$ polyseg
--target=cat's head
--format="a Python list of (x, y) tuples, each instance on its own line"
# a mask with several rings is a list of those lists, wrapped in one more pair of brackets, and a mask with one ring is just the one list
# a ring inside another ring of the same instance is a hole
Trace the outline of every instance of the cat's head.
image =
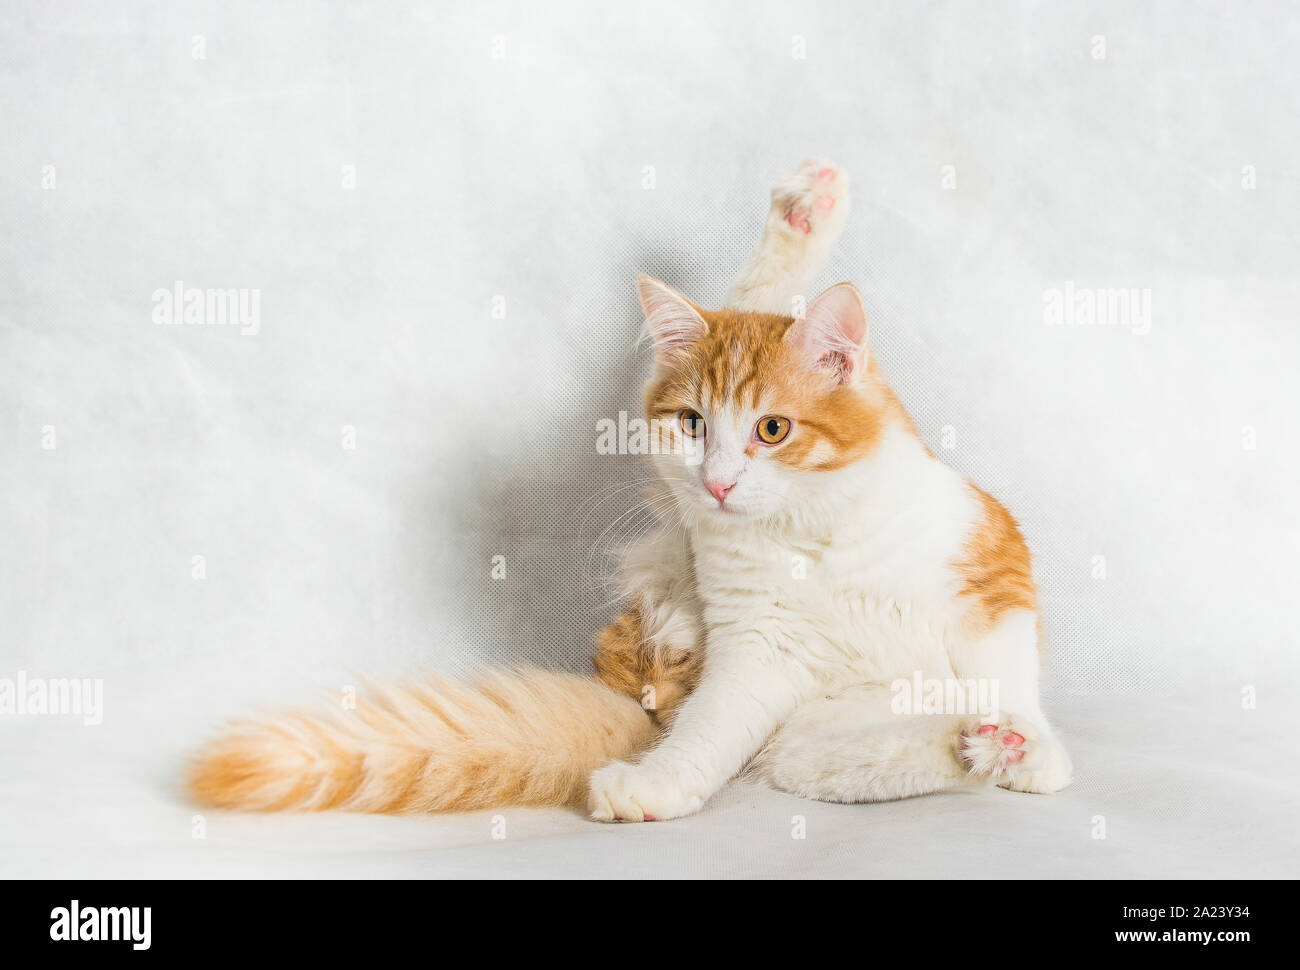
[(867, 344), (867, 324), (861, 297), (852, 284), (838, 284), (813, 301), (800, 318), (733, 310), (705, 311), (660, 281), (641, 276), (637, 284), (646, 319), (646, 333), (655, 351), (655, 373), (646, 390), (646, 416), (671, 447), (659, 446), (655, 466), (681, 508), (716, 521), (762, 520), (798, 512), (802, 504), (818, 500), (826, 474), (842, 470), (866, 457), (901, 409), (873, 367)]

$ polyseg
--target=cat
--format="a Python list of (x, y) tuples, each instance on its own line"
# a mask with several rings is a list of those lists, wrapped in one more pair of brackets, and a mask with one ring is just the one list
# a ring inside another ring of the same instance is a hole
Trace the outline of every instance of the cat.
[[(805, 302), (806, 287), (821, 273), (849, 213), (848, 176), (829, 160), (811, 159), (776, 186), (758, 250), (737, 277), (721, 310), (708, 311), (649, 276), (636, 281), (655, 367), (645, 394), (646, 415), (671, 443), (651, 456), (658, 484), (649, 499), (663, 514), (659, 528), (623, 551), (619, 581), (628, 610), (596, 635), (595, 678), (538, 670), (489, 672), (465, 683), (433, 677), (399, 686), (377, 686), (355, 706), (242, 722), (201, 749), (191, 769), (190, 789), (204, 805), (257, 810), (338, 808), (379, 812), (451, 811), (514, 805), (583, 805), (596, 821), (668, 820), (696, 812), (738, 772), (800, 796), (844, 803), (890, 800), (985, 783), (1025, 792), (1054, 793), (1071, 782), (1072, 763), (1039, 706), (1039, 613), (1029, 554), (1016, 522), (1001, 504), (933, 456), (877, 367), (860, 293), (844, 282)], [(899, 683), (994, 684), (998, 709), (899, 713)]]

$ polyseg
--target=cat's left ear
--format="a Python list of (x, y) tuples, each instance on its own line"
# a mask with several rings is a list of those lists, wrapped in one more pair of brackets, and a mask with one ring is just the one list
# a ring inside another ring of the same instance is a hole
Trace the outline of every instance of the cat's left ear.
[(654, 346), (656, 357), (665, 360), (681, 354), (708, 332), (708, 326), (695, 306), (683, 296), (665, 284), (649, 276), (642, 276), (637, 279), (637, 289), (646, 319), (645, 332)]
[(848, 384), (860, 379), (866, 370), (869, 352), (867, 342), (868, 329), (865, 311), (860, 294), (851, 283), (841, 283), (824, 292), (809, 305), (803, 318), (796, 320), (786, 333), (785, 339), (809, 366), (834, 370), (841, 384)]

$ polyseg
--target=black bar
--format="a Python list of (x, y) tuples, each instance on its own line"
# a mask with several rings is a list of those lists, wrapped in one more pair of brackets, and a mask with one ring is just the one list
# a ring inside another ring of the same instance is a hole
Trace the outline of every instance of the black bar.
[[(435, 963), (448, 944), (486, 948), (499, 957), (500, 948), (587, 948), (600, 945), (660, 948), (675, 945), (662, 937), (688, 931), (738, 940), (776, 936), (806, 952), (848, 927), (860, 927), (861, 939), (845, 941), (866, 957), (878, 938), (915, 942), (918, 955), (949, 945), (964, 953), (1014, 953), (1031, 944), (1051, 945), (1053, 953), (1164, 952), (1183, 956), (1195, 950), (1227, 957), (1257, 943), (1285, 945), (1288, 934), (1280, 925), (1295, 889), (1293, 882), (1233, 881), (1035, 882), (1031, 881), (861, 882), (822, 881), (795, 886), (761, 882), (660, 886), (647, 882), (596, 887), (539, 885), (527, 882), (343, 881), (57, 881), (8, 882), (10, 904), (0, 908), (0, 930), (6, 955), (58, 956), (61, 949), (94, 963), (102, 957), (137, 960), (185, 955), (246, 957), (253, 951), (308, 956), (374, 955), (392, 945), (425, 947)], [(76, 936), (117, 932), (118, 940), (53, 939), (71, 934), (73, 899), (80, 917)], [(145, 907), (148, 911), (147, 949), (143, 935)]]

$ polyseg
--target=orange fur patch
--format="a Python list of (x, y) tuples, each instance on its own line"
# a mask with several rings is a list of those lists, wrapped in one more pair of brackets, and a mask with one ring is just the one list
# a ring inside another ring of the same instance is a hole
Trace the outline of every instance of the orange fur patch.
[[(647, 640), (639, 613), (634, 610), (620, 616), (596, 635), (597, 652), (593, 658), (597, 678), (610, 688), (625, 694), (643, 704), (652, 699), (652, 706), (645, 707), (662, 723), (680, 704), (697, 682), (701, 661), (698, 653), (667, 648)], [(647, 687), (654, 693), (647, 696)]]
[(1004, 613), (1014, 610), (1037, 610), (1037, 598), (1029, 551), (1016, 521), (1002, 504), (978, 486), (969, 484), (980, 499), (983, 511), (982, 520), (968, 543), (965, 556), (958, 566), (965, 581), (960, 594), (973, 600), (966, 617), (967, 623), (977, 631), (990, 630)]

